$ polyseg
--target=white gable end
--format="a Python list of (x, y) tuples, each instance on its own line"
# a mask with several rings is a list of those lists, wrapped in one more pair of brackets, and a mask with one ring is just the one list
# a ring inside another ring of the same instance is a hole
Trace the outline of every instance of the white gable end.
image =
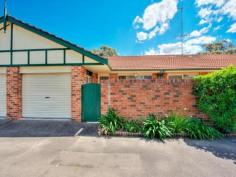
[(13, 44), (13, 48), (16, 49), (35, 49), (52, 48), (65, 48), (65, 47), (54, 42), (32, 32), (20, 27), (16, 25), (14, 25), (13, 35), (14, 37)]
[[(0, 24), (0, 29), (2, 29), (0, 32), (0, 50), (9, 50), (10, 48), (10, 26), (8, 26), (7, 27), (6, 33), (4, 33), (3, 26), (4, 25)], [(7, 24), (9, 25), (9, 23)]]
[[(9, 50), (4, 52), (0, 52), (0, 65), (11, 65), (11, 61), (13, 65), (35, 65), (52, 64), (50, 65), (57, 64), (81, 64), (83, 61), (83, 55), (71, 49), (66, 48), (66, 47), (46, 38), (42, 36), (17, 25), (13, 23), (13, 30), (11, 35), (11, 25), (8, 21), (6, 33), (2, 29), (0, 32), (0, 51)], [(96, 61), (88, 57), (84, 57), (84, 61), (88, 63), (99, 63)], [(10, 53), (11, 47), (11, 37), (12, 35), (12, 48), (13, 52), (12, 57)], [(1, 24), (0, 29), (4, 26)]]

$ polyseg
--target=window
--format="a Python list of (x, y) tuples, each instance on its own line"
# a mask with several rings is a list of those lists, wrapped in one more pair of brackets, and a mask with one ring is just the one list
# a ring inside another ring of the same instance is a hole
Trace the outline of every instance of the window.
[(170, 79), (182, 79), (182, 75), (171, 75), (167, 77)]
[(125, 80), (126, 78), (126, 76), (119, 76), (119, 80)]
[(134, 80), (135, 78), (135, 76), (126, 76), (126, 79), (130, 80)]
[(119, 76), (119, 80), (151, 80), (152, 77), (151, 76), (147, 76), (141, 75), (135, 76), (131, 75), (133, 76)]
[(100, 80), (108, 80), (110, 78), (107, 76), (102, 76), (101, 75)]
[(192, 74), (186, 75), (188, 74), (183, 74), (185, 75), (181, 74), (179, 75), (169, 75), (168, 78), (171, 79), (191, 79), (197, 75)]
[(195, 75), (183, 75), (183, 78), (186, 79), (191, 79), (195, 77)]

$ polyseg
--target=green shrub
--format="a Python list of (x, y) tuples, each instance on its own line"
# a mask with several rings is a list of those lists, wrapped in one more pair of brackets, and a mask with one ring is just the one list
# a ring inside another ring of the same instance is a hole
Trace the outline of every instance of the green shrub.
[(125, 121), (124, 125), (123, 127), (124, 131), (132, 133), (137, 133), (141, 132), (142, 128), (142, 122), (137, 120), (132, 120), (130, 121)]
[(112, 133), (113, 134), (118, 130), (122, 129), (123, 127), (124, 119), (119, 116), (118, 115), (116, 111), (114, 109), (110, 108), (109, 108), (107, 113), (104, 116), (103, 114), (99, 120), (99, 126), (103, 133), (106, 134)]
[(200, 110), (207, 114), (214, 124), (216, 128), (220, 131), (224, 133), (229, 133), (233, 131), (234, 127), (234, 122), (236, 118), (236, 68), (232, 66), (226, 68), (209, 74), (204, 76), (199, 76), (194, 79), (194, 93), (197, 98), (197, 105)]
[(209, 140), (221, 138), (223, 135), (215, 129), (208, 126), (204, 124), (204, 122), (198, 119), (192, 118), (185, 118), (187, 117), (171, 114), (166, 121), (166, 124), (172, 133), (173, 134), (178, 134), (187, 136), (188, 138), (197, 139), (211, 139)]
[(236, 122), (235, 120), (234, 125), (233, 132), (236, 133)]
[(172, 136), (171, 132), (166, 125), (165, 120), (157, 120), (157, 118), (153, 115), (149, 115), (145, 121), (143, 123), (143, 133), (144, 137), (152, 139), (154, 138), (158, 138), (162, 140), (165, 138), (170, 137)]
[(192, 139), (201, 139), (199, 140), (207, 139), (209, 140), (218, 139), (224, 136), (220, 133), (220, 132), (213, 128), (203, 124), (203, 122), (201, 120), (192, 118), (193, 119), (188, 119), (187, 124), (185, 131), (186, 136)]
[(166, 124), (170, 130), (171, 130), (172, 134), (185, 134), (186, 130), (186, 128), (188, 125), (188, 121), (186, 117), (177, 115), (175, 114), (171, 114), (166, 120)]

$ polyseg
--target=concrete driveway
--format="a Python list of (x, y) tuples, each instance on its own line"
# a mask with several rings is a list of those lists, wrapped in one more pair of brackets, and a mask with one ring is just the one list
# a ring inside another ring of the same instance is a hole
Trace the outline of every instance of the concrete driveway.
[[(12, 122), (0, 122), (0, 176), (3, 177), (97, 177), (193, 177), (236, 177), (236, 139), (232, 138), (215, 141), (196, 141), (185, 139), (172, 139), (165, 142), (153, 141), (147, 141), (143, 139), (135, 138), (111, 138), (97, 137), (95, 133), (90, 133), (96, 129), (96, 125), (88, 126), (74, 122), (62, 121), (57, 122), (47, 121), (39, 121), (38, 123), (29, 121), (16, 121)], [(78, 136), (74, 136), (82, 126), (84, 132)]]
[(4, 119), (0, 119), (0, 137), (61, 137), (74, 136), (80, 133), (80, 135), (89, 136), (97, 136), (97, 124), (91, 124), (79, 123), (75, 121), (65, 120), (25, 120), (11, 121)]

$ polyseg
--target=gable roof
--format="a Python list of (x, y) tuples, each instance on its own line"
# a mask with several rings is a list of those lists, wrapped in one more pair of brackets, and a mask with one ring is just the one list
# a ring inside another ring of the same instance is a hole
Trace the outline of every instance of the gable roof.
[[(108, 63), (107, 59), (104, 58), (94, 54), (93, 53), (66, 40), (62, 38), (56, 36), (43, 30), (29, 24), (22, 21), (11, 16), (7, 16), (6, 19), (8, 21), (14, 24), (32, 32), (37, 34), (63, 46), (69, 48), (90, 58), (91, 58), (100, 63), (103, 64), (107, 65)], [(3, 23), (4, 21), (4, 17), (0, 17), (0, 23)]]
[(117, 70), (118, 71), (122, 71), (122, 70), (126, 71), (139, 70), (212, 70), (219, 69), (223, 67), (227, 67), (228, 65), (232, 65), (236, 66), (236, 55), (187, 55), (183, 56), (179, 55), (172, 56), (174, 55), (166, 55), (164, 56), (158, 55), (154, 56), (119, 56), (109, 57), (108, 60), (109, 65), (113, 71)]

